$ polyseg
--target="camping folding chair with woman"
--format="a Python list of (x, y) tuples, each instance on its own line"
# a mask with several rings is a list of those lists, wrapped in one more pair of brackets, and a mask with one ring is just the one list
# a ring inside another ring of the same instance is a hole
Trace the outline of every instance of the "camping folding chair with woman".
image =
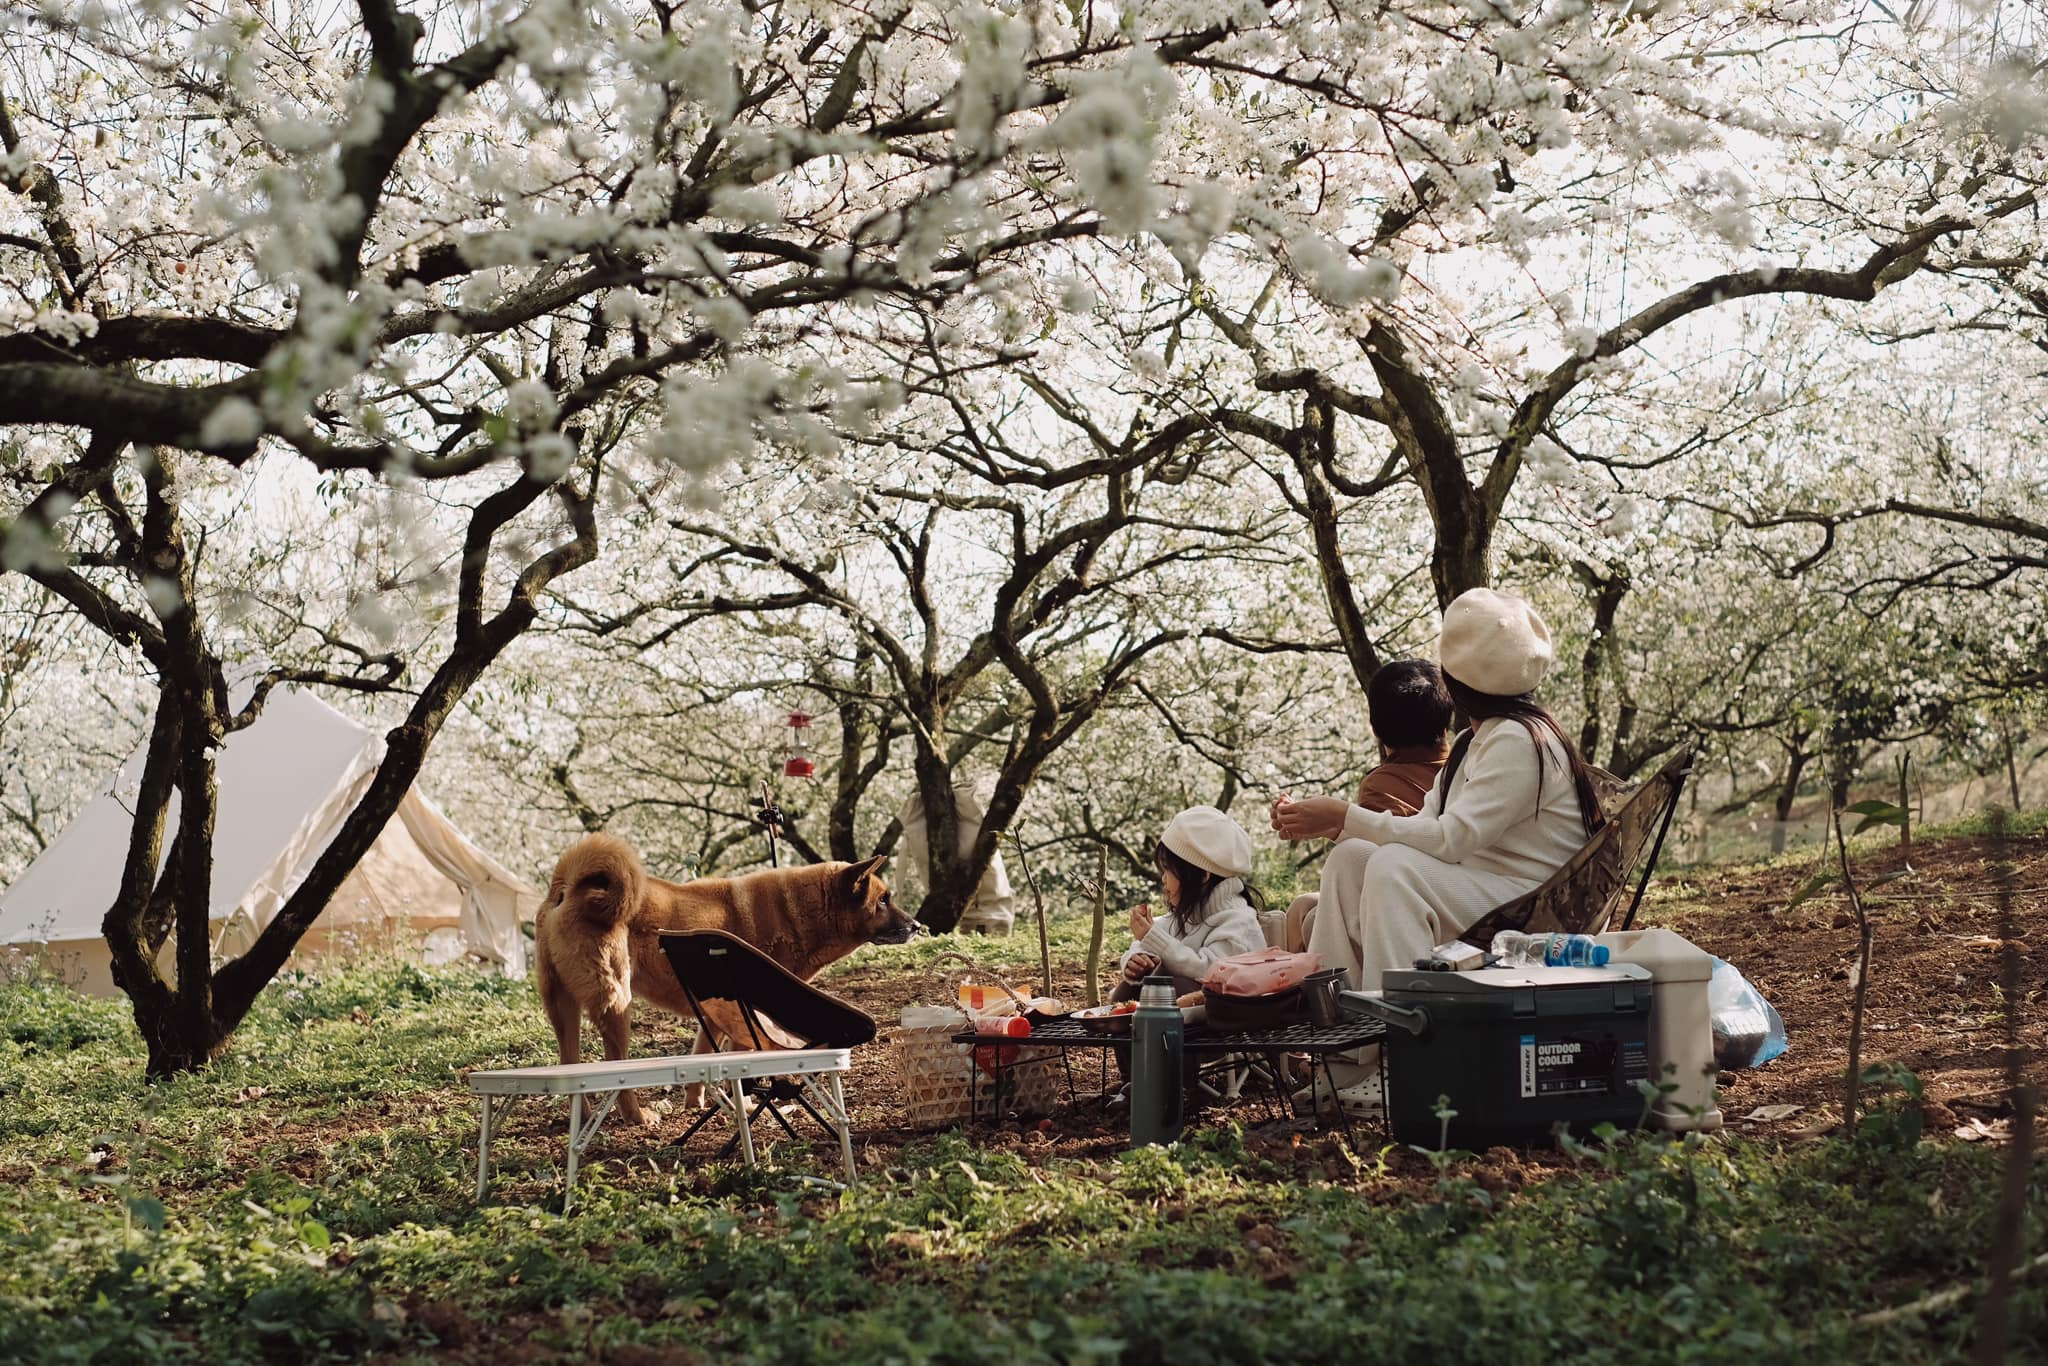
[[(1406, 817), (1371, 811), (1337, 798), (1281, 799), (1272, 808), (1272, 828), (1287, 840), (1349, 836), (1331, 848), (1321, 876), (1321, 906), (1309, 946), (1328, 967), (1343, 967), (1356, 988), (1377, 990), (1384, 970), (1408, 967), (1503, 903), (1539, 885), (1581, 847), (1604, 820), (1587, 764), (1554, 718), (1532, 695), (1554, 658), (1549, 631), (1532, 605), (1511, 595), (1476, 588), (1455, 599), (1444, 614), (1439, 656), (1447, 687), (1471, 727), (1459, 735), (1441, 775), (1418, 813)], [(1354, 1113), (1378, 1106), (1377, 1057), (1364, 1056), (1338, 1079), (1337, 1103)]]

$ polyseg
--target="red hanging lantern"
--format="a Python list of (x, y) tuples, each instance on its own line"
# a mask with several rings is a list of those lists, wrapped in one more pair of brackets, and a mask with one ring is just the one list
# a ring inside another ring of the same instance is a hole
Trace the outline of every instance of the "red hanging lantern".
[(783, 769), (784, 776), (790, 778), (809, 778), (815, 775), (815, 764), (808, 750), (805, 734), (812, 726), (812, 719), (809, 714), (799, 711), (793, 711), (788, 714), (786, 723), (792, 733)]

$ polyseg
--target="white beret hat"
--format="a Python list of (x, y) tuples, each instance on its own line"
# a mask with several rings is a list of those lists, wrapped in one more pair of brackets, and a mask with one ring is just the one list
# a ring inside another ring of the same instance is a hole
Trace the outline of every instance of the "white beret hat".
[(1242, 877), (1252, 868), (1252, 839), (1235, 820), (1219, 809), (1207, 805), (1188, 808), (1172, 818), (1161, 837), (1162, 845), (1191, 864), (1222, 877)]
[(1462, 594), (1445, 609), (1438, 656), (1444, 673), (1479, 693), (1508, 697), (1531, 693), (1541, 681), (1555, 657), (1549, 630), (1533, 606), (1521, 598), (1478, 587)]

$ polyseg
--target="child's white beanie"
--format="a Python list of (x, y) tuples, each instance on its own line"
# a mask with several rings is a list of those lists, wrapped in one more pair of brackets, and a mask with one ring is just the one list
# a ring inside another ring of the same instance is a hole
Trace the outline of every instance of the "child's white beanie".
[(1161, 844), (1191, 864), (1222, 877), (1242, 877), (1251, 870), (1253, 850), (1250, 835), (1232, 818), (1214, 806), (1189, 807), (1172, 818), (1161, 837)]
[(1535, 608), (1520, 598), (1478, 587), (1459, 595), (1444, 612), (1439, 654), (1442, 670), (1461, 684), (1481, 693), (1505, 697), (1520, 696), (1535, 690), (1555, 657), (1549, 630)]

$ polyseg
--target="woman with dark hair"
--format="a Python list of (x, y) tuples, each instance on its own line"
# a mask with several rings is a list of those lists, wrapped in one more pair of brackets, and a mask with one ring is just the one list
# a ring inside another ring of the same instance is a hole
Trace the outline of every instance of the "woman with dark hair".
[(1252, 865), (1251, 838), (1235, 820), (1215, 807), (1199, 806), (1182, 811), (1169, 822), (1154, 851), (1168, 914), (1156, 917), (1147, 905), (1132, 909), (1129, 926), (1135, 942), (1122, 958), (1122, 980), (1111, 999), (1135, 999), (1139, 981), (1160, 970), (1174, 977), (1176, 996), (1195, 991), (1210, 967), (1225, 957), (1265, 948), (1263, 932), (1242, 880)]
[[(1378, 990), (1383, 970), (1408, 967), (1438, 944), (1454, 939), (1492, 908), (1538, 885), (1583, 846), (1604, 820), (1587, 765), (1559, 724), (1531, 695), (1553, 659), (1550, 635), (1539, 614), (1525, 600), (1479, 588), (1458, 597), (1445, 612), (1438, 657), (1453, 700), (1470, 721), (1418, 813), (1397, 817), (1327, 797), (1275, 804), (1273, 829), (1289, 840), (1346, 836), (1324, 863), (1319, 914), (1310, 945), (1328, 967), (1343, 967), (1357, 988)], [(1378, 1087), (1361, 1074), (1340, 1079), (1339, 1103), (1354, 1111), (1377, 1103)]]

